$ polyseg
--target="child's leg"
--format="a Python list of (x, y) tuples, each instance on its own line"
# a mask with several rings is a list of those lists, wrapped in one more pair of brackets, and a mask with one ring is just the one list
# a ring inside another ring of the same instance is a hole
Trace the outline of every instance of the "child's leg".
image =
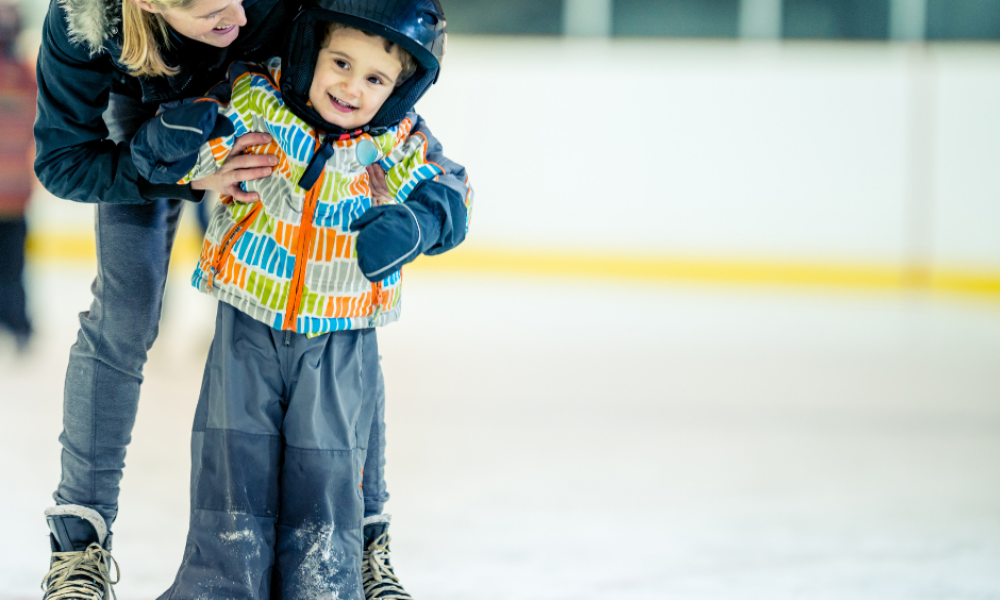
[(361, 487), (362, 473), (378, 389), (378, 352), (375, 330), (339, 332), (309, 339), (302, 335), (292, 335), (289, 340), (293, 367), (288, 376), (288, 405), (282, 429), (286, 444), (281, 479), (281, 507), (275, 549), (275, 572), (271, 598), (289, 599), (331, 597), (347, 600), (362, 600), (361, 572), (363, 503)]
[(389, 497), (384, 477), (385, 463), (385, 422), (384, 417), (385, 401), (384, 382), (379, 363), (378, 367), (374, 413), (370, 432), (367, 444), (367, 454), (363, 474), (362, 490), (364, 499), (364, 511), (365, 517), (369, 517), (382, 514), (383, 508)]
[(281, 334), (224, 303), (219, 303), (215, 337), (208, 357), (192, 435), (191, 506), (190, 527), (183, 560), (173, 586), (159, 598), (183, 600), (269, 600), (276, 524), (279, 508), (278, 483), (282, 449), (280, 433), (284, 414), (282, 399), (286, 392), (280, 353)]

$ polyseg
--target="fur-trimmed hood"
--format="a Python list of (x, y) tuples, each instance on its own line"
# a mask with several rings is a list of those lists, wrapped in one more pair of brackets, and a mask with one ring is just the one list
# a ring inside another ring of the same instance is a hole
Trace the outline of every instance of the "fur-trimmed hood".
[(68, 35), (71, 42), (85, 46), (92, 56), (105, 50), (107, 39), (117, 36), (121, 23), (121, 2), (130, 0), (58, 0), (66, 15)]

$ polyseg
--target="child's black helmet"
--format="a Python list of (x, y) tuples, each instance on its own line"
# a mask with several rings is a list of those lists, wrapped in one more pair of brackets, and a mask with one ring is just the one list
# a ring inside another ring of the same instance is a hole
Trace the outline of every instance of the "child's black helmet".
[(292, 24), (282, 62), (281, 91), (285, 102), (294, 112), (315, 128), (330, 133), (344, 133), (343, 129), (324, 120), (308, 103), (309, 91), (318, 55), (327, 23), (333, 21), (378, 35), (398, 45), (410, 53), (417, 62), (416, 72), (393, 92), (367, 127), (368, 132), (377, 133), (398, 123), (437, 79), (446, 43), (446, 24), (444, 12), (438, 0), (312, 0), (306, 2)]

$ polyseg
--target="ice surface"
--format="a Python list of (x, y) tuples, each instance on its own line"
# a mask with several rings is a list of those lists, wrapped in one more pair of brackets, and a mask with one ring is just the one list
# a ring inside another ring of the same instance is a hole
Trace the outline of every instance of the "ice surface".
[[(379, 333), (388, 395), (388, 465), (393, 563), (415, 599), (457, 599), (842, 599), (859, 600), (1000, 598), (1000, 305), (898, 294), (877, 295), (442, 275), (414, 270), (407, 274), (403, 319)], [(123, 570), (117, 595), (124, 600), (152, 600), (170, 584), (181, 557), (187, 525), (188, 436), (214, 315), (210, 300), (184, 286), (185, 270), (169, 290), (161, 336), (147, 366), (140, 413), (129, 452), (115, 537), (115, 555)], [(16, 360), (6, 346), (0, 353), (0, 456), (0, 511), (9, 518), (0, 552), (0, 600), (40, 599), (37, 584), (46, 570), (48, 545), (42, 513), (58, 480), (62, 382), (68, 349), (75, 336), (75, 314), (88, 304), (89, 269), (36, 269), (31, 281), (40, 334), (32, 356)]]

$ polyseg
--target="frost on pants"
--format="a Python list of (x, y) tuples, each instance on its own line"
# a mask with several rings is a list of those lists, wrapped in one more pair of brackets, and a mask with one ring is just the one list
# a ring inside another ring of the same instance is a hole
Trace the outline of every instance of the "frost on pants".
[(350, 600), (363, 598), (360, 573), (361, 555), (350, 550), (361, 548), (360, 532), (356, 530), (342, 532), (332, 528), (313, 530), (294, 529), (279, 527), (280, 533), (277, 551), (277, 562), (280, 572), (272, 588), (272, 600), (283, 598), (289, 600)]
[[(281, 600), (312, 600), (317, 599), (362, 600), (361, 573), (362, 545), (360, 471), (365, 455), (363, 450), (342, 452), (304, 451), (286, 448), (281, 461), (281, 491), (279, 495), (256, 493), (255, 497), (266, 501), (262, 504), (251, 503), (250, 509), (263, 516), (234, 511), (236, 498), (247, 500), (246, 490), (253, 488), (243, 480), (242, 494), (233, 494), (233, 479), (205, 476), (219, 467), (209, 465), (207, 452), (198, 478), (185, 556), (173, 586), (160, 600)], [(221, 499), (229, 505), (229, 510), (205, 507)], [(206, 496), (200, 494), (207, 489), (215, 490)], [(244, 469), (243, 474), (255, 473), (254, 469)], [(352, 481), (351, 472), (359, 473)]]
[(225, 598), (266, 599), (270, 594), (272, 565), (274, 561), (273, 548), (275, 541), (274, 519), (258, 519), (251, 515), (199, 510), (193, 513), (183, 560), (177, 576), (171, 588), (161, 596), (161, 600), (173, 599), (196, 600), (215, 600)]

